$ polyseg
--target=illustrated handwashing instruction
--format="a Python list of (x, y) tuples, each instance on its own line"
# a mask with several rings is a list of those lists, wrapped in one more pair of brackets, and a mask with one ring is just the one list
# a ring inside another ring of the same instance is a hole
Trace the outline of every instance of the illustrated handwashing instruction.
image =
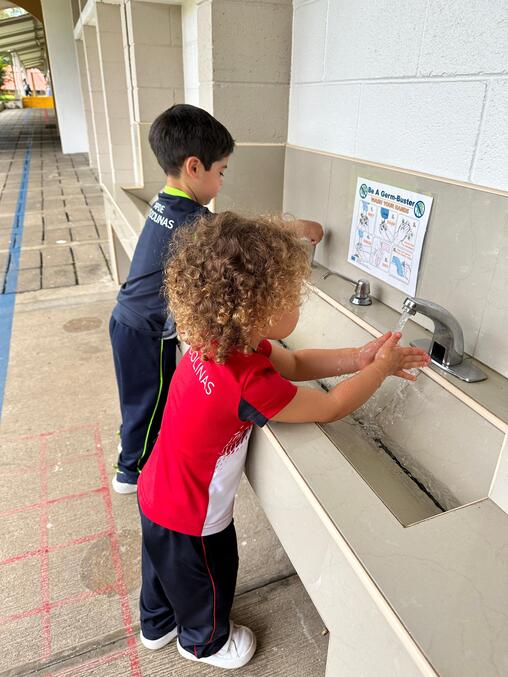
[(395, 187), (361, 178), (358, 178), (348, 254), (348, 261), (374, 276), (412, 296), (415, 294), (422, 248), (433, 198)]

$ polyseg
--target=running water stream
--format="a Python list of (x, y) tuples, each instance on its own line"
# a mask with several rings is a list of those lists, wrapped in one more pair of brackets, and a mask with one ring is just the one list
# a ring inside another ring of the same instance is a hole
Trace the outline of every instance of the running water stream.
[(411, 314), (406, 310), (403, 310), (400, 317), (397, 325), (395, 329), (395, 332), (402, 332)]
[[(403, 310), (399, 319), (396, 327), (394, 331), (403, 333), (402, 332), (407, 322), (411, 315), (411, 313), (406, 310)], [(414, 368), (412, 369), (408, 369), (409, 373), (417, 377), (420, 369)]]

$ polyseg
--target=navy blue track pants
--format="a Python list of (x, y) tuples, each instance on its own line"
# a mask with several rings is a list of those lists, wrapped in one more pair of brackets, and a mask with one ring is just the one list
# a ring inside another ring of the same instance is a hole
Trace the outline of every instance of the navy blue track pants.
[(118, 460), (118, 468), (126, 482), (136, 483), (140, 471), (149, 456), (157, 438), (167, 397), (170, 381), (175, 369), (177, 339), (161, 339), (123, 325), (112, 317), (109, 326), (116, 376), (118, 387), (122, 420), (120, 430), (122, 450)]
[(158, 639), (178, 626), (178, 637), (182, 647), (199, 658), (214, 654), (225, 644), (229, 636), (230, 626), (229, 619), (234, 597), (238, 567), (238, 555), (236, 534), (233, 522), (221, 532), (208, 536), (196, 537), (169, 530), (152, 522), (140, 510), (142, 531), (142, 584), (140, 598), (140, 618), (143, 635), (148, 639)]

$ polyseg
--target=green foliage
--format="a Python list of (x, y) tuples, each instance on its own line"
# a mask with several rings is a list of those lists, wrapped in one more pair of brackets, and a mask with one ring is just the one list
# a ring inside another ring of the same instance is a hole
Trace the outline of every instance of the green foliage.
[(0, 20), (12, 18), (20, 16), (27, 14), (27, 10), (19, 7), (15, 7), (11, 8), (0, 10)]
[(5, 72), (4, 70), (6, 66), (10, 64), (11, 60), (10, 61), (10, 56), (5, 54), (0, 54), (0, 88), (3, 84), (5, 76)]

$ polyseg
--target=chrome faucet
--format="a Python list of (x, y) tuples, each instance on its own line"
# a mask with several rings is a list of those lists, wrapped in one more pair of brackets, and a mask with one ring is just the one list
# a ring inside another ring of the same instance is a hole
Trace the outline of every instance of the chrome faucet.
[(425, 339), (412, 341), (411, 345), (423, 348), (428, 352), (433, 363), (442, 369), (465, 381), (472, 382), (484, 380), (488, 377), (467, 358), (464, 358), (464, 346), (463, 333), (460, 325), (454, 316), (447, 310), (441, 306), (429, 300), (407, 297), (403, 304), (403, 309), (407, 314), (414, 315), (418, 312), (431, 319), (434, 324), (434, 332), (431, 340)]
[(463, 361), (464, 346), (462, 330), (458, 322), (452, 314), (444, 308), (436, 303), (422, 299), (409, 297), (404, 300), (403, 308), (408, 314), (415, 315), (417, 311), (434, 321), (434, 334), (432, 340), (432, 352), (438, 353), (440, 363), (448, 367), (459, 364)]

